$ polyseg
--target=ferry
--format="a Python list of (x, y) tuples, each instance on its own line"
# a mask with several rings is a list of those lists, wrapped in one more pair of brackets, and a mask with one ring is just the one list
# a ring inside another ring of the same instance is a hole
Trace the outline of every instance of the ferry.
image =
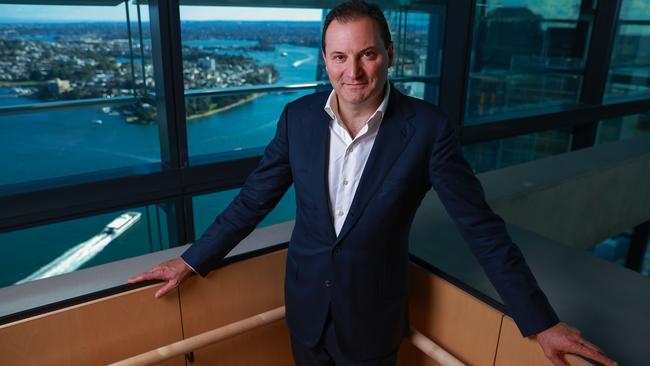
[(121, 215), (117, 218), (110, 222), (102, 231), (100, 235), (103, 234), (109, 235), (115, 238), (119, 236), (136, 223), (140, 220), (142, 214), (138, 212), (128, 212)]
[(25, 278), (14, 284), (20, 284), (36, 280), (50, 277), (74, 271), (93, 258), (105, 248), (109, 244), (140, 220), (142, 214), (138, 212), (126, 212), (113, 220), (103, 228), (101, 232), (87, 240), (71, 248), (52, 261)]

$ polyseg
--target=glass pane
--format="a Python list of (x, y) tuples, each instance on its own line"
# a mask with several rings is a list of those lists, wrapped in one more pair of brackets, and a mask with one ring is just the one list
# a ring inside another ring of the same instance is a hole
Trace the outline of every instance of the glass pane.
[[(239, 189), (234, 189), (193, 197), (195, 233), (197, 238), (200, 237), (207, 228), (216, 218), (231, 202), (239, 192)], [(295, 219), (295, 189), (291, 187), (277, 205), (257, 227), (263, 227)]]
[(599, 144), (634, 138), (640, 136), (650, 136), (650, 113), (643, 113), (634, 115), (621, 117), (599, 121), (596, 142), (596, 144)]
[[(117, 5), (87, 6), (53, 5), (0, 5), (0, 146), (0, 164), (5, 172), (0, 177), (0, 185), (24, 182), (121, 167), (160, 162), (160, 150), (157, 124), (153, 123), (157, 110), (148, 100), (149, 91), (154, 87), (147, 7), (118, 1)], [(91, 98), (100, 100), (95, 104), (56, 110), (50, 102), (70, 102)], [(26, 104), (45, 106), (45, 109), (9, 113), (1, 108)], [(111, 99), (118, 96), (134, 98), (121, 104), (105, 104)]]
[(148, 104), (129, 105), (46, 112), (39, 113), (0, 115), (0, 164), (4, 172), (0, 176), (0, 185), (57, 177), (106, 169), (160, 162), (160, 151), (157, 126), (137, 119), (131, 120), (141, 113), (144, 117), (155, 112), (155, 108)]
[(126, 6), (124, 2), (116, 5), (96, 6), (44, 5), (0, 5), (0, 95), (0, 106), (66, 100), (94, 98), (109, 98), (117, 96), (131, 96), (146, 85), (153, 86), (153, 78), (151, 62), (151, 52), (148, 26), (142, 27), (138, 19), (148, 20), (148, 10), (138, 5)]
[(610, 100), (620, 97), (646, 95), (650, 94), (650, 5), (647, 1), (631, 0), (623, 0), (621, 7), (620, 17), (613, 51), (605, 94), (605, 99)]
[(563, 130), (561, 129), (541, 132), (510, 138), (464, 146), (462, 147), (463, 154), (470, 164), (475, 172), (479, 173), (539, 159), (549, 156), (569, 152), (571, 147), (572, 135), (570, 130)]
[(581, 0), (559, 1), (519, 1), (479, 0), (476, 6), (471, 65), (467, 101), (467, 118), (529, 110), (554, 105), (574, 104), (578, 102), (588, 42), (592, 25), (590, 10), (586, 9), (584, 14), (580, 14)]
[[(296, 91), (268, 92), (253, 90), (242, 93), (222, 94), (224, 89), (272, 85), (285, 86), (328, 79), (321, 57), (321, 36), (322, 20), (328, 9), (272, 7), (284, 5), (279, 1), (264, 8), (217, 6), (180, 6), (189, 156), (235, 151), (265, 146), (274, 134), (276, 124), (282, 110), (287, 103), (314, 91), (313, 89)], [(440, 6), (423, 6), (409, 11), (388, 7), (384, 8), (395, 44), (395, 62), (390, 71), (391, 77), (436, 76), (439, 72), (443, 33), (444, 8)], [(413, 82), (403, 84), (405, 92), (434, 102), (437, 95), (436, 88)], [(214, 95), (194, 97), (195, 90), (202, 90)]]
[(622, 233), (597, 244), (589, 250), (593, 255), (617, 264), (620, 266), (624, 266), (626, 257), (629, 250), (631, 238), (631, 230), (628, 232)]
[(149, 205), (144, 207), (130, 209), (21, 230), (0, 234), (0, 287), (37, 280), (130, 257), (136, 256), (169, 248), (166, 213), (160, 205)]
[[(587, 251), (598, 257), (618, 265), (624, 267), (630, 248), (634, 229), (630, 229), (625, 232), (614, 236), (602, 242), (597, 244)], [(650, 276), (650, 250), (647, 249), (643, 256), (641, 267), (639, 273), (646, 276)], [(647, 247), (650, 248), (650, 239)]]

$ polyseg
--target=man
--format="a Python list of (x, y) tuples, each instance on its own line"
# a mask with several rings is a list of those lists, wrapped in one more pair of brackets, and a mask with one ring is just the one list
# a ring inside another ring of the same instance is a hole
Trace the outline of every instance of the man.
[(276, 134), (266, 149), (260, 164), (247, 180), (240, 193), (199, 239), (178, 259), (164, 263), (130, 280), (161, 279), (169, 282), (156, 293), (157, 298), (175, 287), (193, 271), (205, 275), (270, 212), (292, 183), (295, 187), (297, 210), (296, 222), (288, 250), (285, 284), (286, 314), (294, 357), (297, 365), (394, 365), (400, 342), (408, 330), (407, 303), (408, 238), (413, 217), (426, 192), (433, 187), (497, 289), (523, 334), (536, 337), (544, 352), (555, 365), (563, 365), (562, 353), (576, 353), (608, 365), (615, 365), (575, 330), (560, 322), (536, 282), (519, 251), (509, 238), (503, 222), (485, 203), (481, 187), (460, 153), (455, 131), (444, 115), (432, 105), (403, 95), (387, 81), (387, 72), (393, 61), (393, 47), (386, 21), (380, 9), (358, 0), (340, 4), (330, 12), (324, 24), (322, 54), (334, 90), (330, 93), (315, 93), (288, 104), (281, 115)]

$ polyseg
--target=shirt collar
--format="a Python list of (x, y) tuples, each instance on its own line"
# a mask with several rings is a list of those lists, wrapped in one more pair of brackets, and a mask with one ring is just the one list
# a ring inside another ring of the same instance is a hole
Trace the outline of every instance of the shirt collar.
[[(370, 117), (367, 123), (371, 124), (375, 121), (381, 121), (387, 109), (389, 97), (390, 96), (391, 86), (389, 82), (386, 82), (385, 94), (382, 102), (374, 113)], [(336, 101), (336, 97), (335, 90), (332, 90), (326, 102), (324, 109), (333, 121), (335, 121), (340, 124), (340, 120), (338, 117), (338, 107)]]

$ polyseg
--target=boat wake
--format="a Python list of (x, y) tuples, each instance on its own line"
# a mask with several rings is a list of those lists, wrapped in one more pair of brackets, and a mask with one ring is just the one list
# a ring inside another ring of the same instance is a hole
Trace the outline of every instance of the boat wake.
[(314, 57), (313, 55), (309, 55), (309, 56), (303, 59), (298, 60), (292, 63), (292, 65), (295, 69), (296, 68), (314, 59)]
[(108, 244), (121, 235), (128, 229), (140, 220), (142, 214), (138, 212), (128, 212), (121, 215), (109, 223), (100, 233), (85, 241), (71, 248), (54, 260), (39, 269), (27, 277), (14, 284), (20, 284), (36, 280), (50, 277), (74, 271), (90, 260), (103, 250)]

